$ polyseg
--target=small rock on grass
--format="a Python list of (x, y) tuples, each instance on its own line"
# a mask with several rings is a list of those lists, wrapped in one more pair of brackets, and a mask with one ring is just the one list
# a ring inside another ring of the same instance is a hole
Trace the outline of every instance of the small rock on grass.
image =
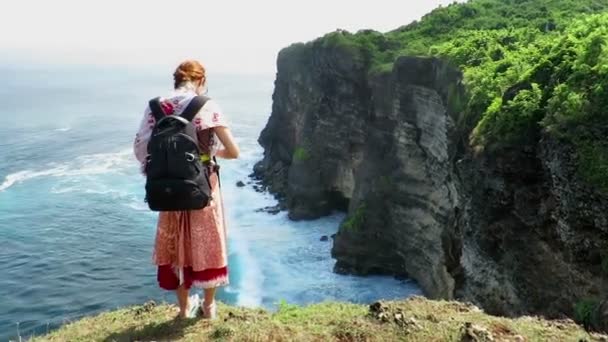
[(494, 337), (491, 332), (487, 329), (469, 322), (467, 322), (463, 327), (463, 334), (461, 342), (491, 342), (495, 341)]

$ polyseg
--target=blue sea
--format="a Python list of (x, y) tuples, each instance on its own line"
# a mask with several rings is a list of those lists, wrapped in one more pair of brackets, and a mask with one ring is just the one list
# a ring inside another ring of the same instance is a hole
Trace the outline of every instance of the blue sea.
[[(143, 179), (131, 151), (131, 144), (148, 99), (168, 92), (172, 83), (171, 70), (77, 67), (5, 67), (0, 67), (0, 245), (0, 342), (40, 334), (83, 316), (151, 300), (174, 302), (174, 294), (157, 288), (155, 268), (151, 261), (156, 215), (148, 210), (143, 200)], [(379, 299), (403, 298), (420, 292), (415, 283), (386, 277), (359, 277), (339, 275), (332, 273), (334, 262), (330, 256), (331, 242), (320, 242), (321, 236), (334, 234), (344, 214), (306, 222), (290, 222), (285, 213), (274, 215), (255, 211), (260, 208), (277, 204), (271, 195), (254, 191), (250, 184), (242, 189), (236, 186), (237, 181), (251, 182), (248, 177), (263, 151), (256, 141), (270, 114), (274, 75), (239, 75), (209, 74), (209, 94), (219, 102), (232, 124), (232, 129), (242, 149), (242, 159), (222, 162), (222, 181), (229, 226), (229, 263), (232, 283), (219, 294), (219, 299), (230, 304), (253, 307), (261, 306), (271, 310), (281, 301), (298, 304), (336, 300), (366, 303)]]

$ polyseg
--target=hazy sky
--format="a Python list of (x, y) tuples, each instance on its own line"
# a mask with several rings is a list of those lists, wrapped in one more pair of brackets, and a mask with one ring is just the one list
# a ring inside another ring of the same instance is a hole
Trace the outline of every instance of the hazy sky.
[(293, 42), (308, 41), (338, 28), (354, 31), (365, 28), (388, 31), (417, 19), (439, 5), (447, 5), (454, 0), (302, 0), (298, 1), (284, 0), (219, 0), (215, 1), (195, 0), (172, 1), (94, 0), (19, 0), (4, 2), (0, 14), (0, 58), (4, 61), (21, 61), (41, 63), (111, 64), (173, 65), (187, 56), (199, 59), (210, 69), (222, 72), (266, 72), (274, 70), (277, 51)]

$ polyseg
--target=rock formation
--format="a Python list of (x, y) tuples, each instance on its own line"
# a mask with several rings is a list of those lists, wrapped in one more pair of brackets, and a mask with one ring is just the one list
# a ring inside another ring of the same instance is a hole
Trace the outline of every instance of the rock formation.
[(559, 317), (572, 314), (575, 302), (581, 298), (600, 296), (606, 289), (602, 280), (607, 270), (608, 197), (577, 178), (576, 159), (569, 145), (542, 134), (534, 142), (498, 152), (471, 149), (468, 143), (469, 129), (458, 123), (464, 91), (461, 72), (442, 61), (434, 58), (400, 57), (390, 71), (370, 72), (366, 59), (346, 47), (313, 44), (297, 45), (283, 50), (279, 55), (272, 114), (258, 141), (265, 149), (264, 159), (255, 166), (255, 174), (289, 211), (291, 219), (313, 219), (338, 210), (347, 211), (348, 215), (334, 238), (333, 254), (337, 272), (360, 274), (386, 274), (411, 277), (418, 282), (426, 295), (432, 298), (458, 298), (474, 302), (491, 313), (509, 315), (528, 313)]

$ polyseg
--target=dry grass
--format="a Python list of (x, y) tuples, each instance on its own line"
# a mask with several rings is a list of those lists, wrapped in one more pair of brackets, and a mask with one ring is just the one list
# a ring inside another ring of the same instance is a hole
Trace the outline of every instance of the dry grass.
[(200, 319), (186, 320), (176, 320), (176, 308), (169, 305), (156, 305), (152, 303), (106, 313), (67, 325), (48, 335), (33, 339), (33, 341), (332, 341), (486, 341), (545, 341), (602, 341), (605, 336), (591, 335), (571, 321), (548, 321), (531, 317), (524, 317), (515, 320), (489, 316), (473, 306), (456, 302), (432, 301), (421, 298), (412, 298), (406, 301), (377, 303), (371, 307), (341, 303), (326, 303), (303, 307), (284, 304), (274, 314), (263, 310), (238, 308), (221, 305), (219, 319), (212, 322)]

